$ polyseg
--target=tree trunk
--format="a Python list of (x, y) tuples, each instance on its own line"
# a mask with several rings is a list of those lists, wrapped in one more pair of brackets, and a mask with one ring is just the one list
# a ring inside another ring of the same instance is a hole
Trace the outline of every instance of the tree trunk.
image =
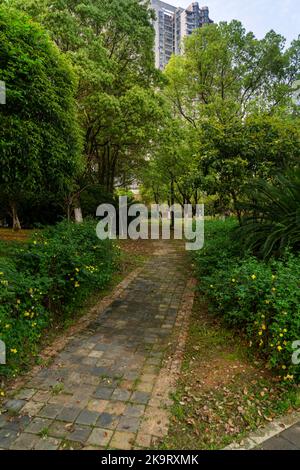
[(71, 206), (69, 202), (68, 201), (67, 208), (67, 221), (70, 222), (71, 218)]
[(242, 215), (240, 210), (238, 209), (237, 204), (238, 203), (236, 195), (233, 191), (232, 193), (232, 196), (234, 204), (234, 207), (238, 220), (240, 227), (242, 224)]
[(15, 203), (14, 201), (10, 203), (12, 219), (13, 219), (13, 230), (16, 231), (21, 230), (21, 225), (18, 217), (16, 201)]
[(82, 209), (81, 209), (80, 205), (77, 204), (78, 207), (75, 207), (74, 210), (75, 223), (82, 223), (83, 221)]
[[(174, 179), (172, 176), (171, 180), (170, 193), (170, 201), (171, 207), (173, 207), (175, 203), (175, 198), (174, 183)], [(171, 229), (174, 229), (175, 221), (175, 215), (173, 209), (171, 212)]]

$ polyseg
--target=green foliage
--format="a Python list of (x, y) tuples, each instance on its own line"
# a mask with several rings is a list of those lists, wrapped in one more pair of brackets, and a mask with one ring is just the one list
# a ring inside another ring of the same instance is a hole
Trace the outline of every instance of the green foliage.
[(201, 147), (202, 155), (198, 165), (203, 175), (202, 181), (203, 187), (209, 194), (217, 194), (225, 207), (234, 207), (240, 217), (240, 205), (248, 196), (245, 190), (246, 185), (260, 178), (272, 178), (276, 172), (282, 171), (298, 162), (300, 157), (300, 142), (299, 125), (289, 117), (277, 115), (271, 116), (260, 114), (253, 114), (242, 120), (236, 117), (230, 118), (221, 123), (213, 117), (201, 127), (202, 142)]
[(108, 194), (105, 189), (101, 185), (97, 184), (91, 184), (86, 187), (80, 194), (80, 203), (84, 217), (88, 216), (93, 217), (95, 216), (96, 208), (101, 204), (106, 203), (115, 205), (115, 200), (112, 194)]
[(0, 246), (0, 337), (7, 345), (8, 365), (1, 367), (1, 372), (5, 374), (17, 372), (25, 366), (29, 356), (36, 354), (45, 329), (51, 325), (54, 320), (62, 322), (72, 314), (80, 302), (86, 298), (88, 294), (107, 285), (115, 268), (117, 251), (110, 241), (101, 241), (96, 237), (95, 223), (88, 221), (82, 224), (70, 224), (63, 222), (42, 232), (38, 233), (30, 243), (10, 247), (10, 251), (6, 253), (7, 247), (3, 242)]
[[(5, 81), (7, 90), (6, 105), (1, 107), (0, 124), (0, 189), (2, 198), (6, 199), (15, 219), (17, 219), (17, 206), (24, 199), (42, 192), (44, 200), (51, 193), (61, 193), (72, 186), (72, 180), (80, 169), (81, 137), (77, 121), (74, 95), (76, 88), (76, 78), (69, 61), (62, 55), (44, 30), (25, 15), (11, 8), (0, 5), (0, 79)], [(14, 220), (16, 226), (18, 221)]]
[(167, 92), (170, 99), (180, 114), (194, 126), (205, 115), (216, 116), (218, 112), (221, 123), (225, 113), (232, 117), (236, 114), (243, 116), (254, 110), (265, 110), (272, 111), (279, 106), (292, 105), (292, 83), (299, 78), (299, 53), (300, 39), (296, 40), (289, 49), (284, 49), (285, 43), (284, 38), (273, 31), (268, 32), (263, 39), (258, 40), (251, 31), (247, 33), (240, 21), (233, 20), (229, 23), (224, 22), (205, 26), (196, 30), (186, 38), (184, 47), (185, 55), (173, 57), (167, 66), (166, 73), (169, 84)]
[[(124, 183), (131, 180), (138, 165), (145, 155), (157, 130), (157, 124), (162, 117), (158, 98), (154, 89), (159, 80), (159, 72), (155, 70), (153, 49), (154, 37), (154, 30), (152, 26), (152, 13), (147, 2), (136, 0), (64, 0), (57, 1), (47, 0), (37, 0), (25, 1), (13, 0), (18, 8), (24, 8), (34, 18), (45, 26), (58, 46), (71, 60), (75, 68), (79, 80), (77, 98), (81, 125), (84, 131), (85, 139), (84, 151), (87, 165), (86, 172), (90, 183), (102, 185), (109, 194), (113, 194), (115, 178), (120, 177)], [(79, 179), (78, 186), (82, 189), (82, 183)]]
[(205, 247), (195, 255), (196, 271), (199, 279), (201, 291), (205, 293), (213, 311), (222, 317), (227, 324), (244, 333), (248, 339), (250, 347), (257, 353), (266, 358), (270, 367), (274, 368), (281, 375), (284, 380), (300, 380), (300, 366), (292, 364), (292, 343), (300, 339), (300, 293), (299, 289), (300, 261), (299, 255), (286, 254), (281, 260), (272, 259), (267, 263), (245, 253), (244, 248), (232, 235), (236, 223), (232, 221), (215, 221), (206, 223), (206, 238)]
[[(150, 195), (156, 203), (168, 201), (171, 204), (178, 202), (182, 204), (185, 202), (192, 202), (195, 189), (193, 182), (193, 136), (186, 134), (187, 130), (182, 121), (171, 116), (167, 105), (165, 102), (164, 111), (165, 116), (160, 125), (158, 138), (152, 148), (152, 158), (145, 162), (140, 171), (140, 177), (144, 184), (143, 194), (146, 200)], [(171, 188), (173, 182), (174, 194), (171, 194)], [(147, 188), (150, 192), (147, 196)]]
[[(234, 209), (240, 219), (239, 203), (245, 199), (244, 185), (255, 178), (270, 178), (275, 173), (295, 164), (300, 158), (299, 119), (299, 109), (293, 103), (293, 84), (299, 77), (300, 40), (295, 40), (289, 49), (284, 49), (284, 38), (272, 31), (259, 41), (251, 32), (247, 33), (239, 21), (204, 26), (185, 39), (184, 55), (172, 57), (165, 71), (167, 86), (163, 91), (174, 121), (180, 119), (182, 130), (181, 143), (175, 135), (169, 145), (173, 158), (173, 163), (165, 166), (173, 170), (177, 192), (184, 193), (184, 199), (197, 199), (212, 195), (217, 196), (216, 205), (220, 213), (230, 209)], [(186, 162), (178, 167), (177, 162), (181, 160)], [(165, 161), (164, 153), (159, 159)], [(177, 158), (178, 151), (181, 158)]]
[(300, 247), (300, 168), (292, 170), (287, 176), (279, 175), (274, 184), (261, 180), (254, 183), (248, 188), (248, 197), (250, 202), (242, 206), (247, 215), (243, 219), (242, 225), (237, 232), (237, 236), (241, 238), (247, 248), (257, 253), (264, 258), (268, 258), (272, 255), (282, 255), (287, 248), (297, 251)]

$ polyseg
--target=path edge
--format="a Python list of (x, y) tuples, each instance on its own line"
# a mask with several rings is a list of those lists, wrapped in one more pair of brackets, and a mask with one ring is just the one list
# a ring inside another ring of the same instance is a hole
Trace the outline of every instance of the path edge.
[(260, 429), (251, 433), (239, 443), (238, 442), (234, 442), (224, 448), (223, 450), (251, 450), (262, 444), (266, 441), (278, 435), (282, 432), (288, 429), (300, 421), (300, 411), (294, 411), (289, 414), (276, 419), (263, 428)]
[[(126, 289), (136, 277), (140, 274), (143, 269), (142, 265), (131, 272), (118, 284), (114, 287), (112, 291), (103, 297), (102, 299), (89, 309), (87, 313), (75, 320), (75, 323), (67, 328), (64, 332), (52, 341), (50, 345), (47, 346), (39, 352), (39, 357), (44, 361), (48, 361), (55, 357), (58, 353), (62, 351), (68, 343), (74, 336), (82, 331), (100, 315), (116, 300), (122, 298), (123, 295)], [(26, 382), (43, 369), (44, 365), (34, 365), (29, 371), (14, 380), (10, 383), (9, 393), (2, 399), (5, 399), (12, 395), (20, 388), (26, 385)]]
[(168, 435), (171, 418), (171, 413), (170, 408), (174, 402), (170, 395), (176, 391), (176, 387), (180, 376), (186, 342), (188, 335), (190, 322), (195, 296), (197, 281), (193, 277), (188, 279), (182, 297), (179, 309), (177, 313), (174, 329), (173, 338), (169, 340), (176, 343), (175, 349), (164, 360), (158, 376), (139, 431), (135, 443), (134, 449), (148, 448), (155, 448), (158, 442)]

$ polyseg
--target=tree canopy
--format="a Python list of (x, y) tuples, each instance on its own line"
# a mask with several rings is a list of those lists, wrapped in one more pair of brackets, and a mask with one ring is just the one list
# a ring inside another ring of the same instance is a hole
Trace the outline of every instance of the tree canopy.
[(168, 185), (175, 184), (175, 198), (180, 202), (194, 202), (214, 196), (217, 209), (221, 212), (232, 207), (239, 215), (239, 205), (244, 196), (243, 186), (255, 177), (271, 178), (273, 174), (299, 162), (300, 152), (299, 109), (294, 102), (295, 84), (300, 76), (300, 39), (294, 41), (289, 49), (285, 49), (285, 39), (271, 30), (262, 40), (256, 39), (253, 33), (247, 33), (239, 21), (209, 25), (197, 29), (184, 41), (184, 55), (172, 57), (164, 73), (167, 83), (161, 92), (165, 100), (167, 113), (180, 129), (180, 136), (175, 133), (171, 139), (169, 129), (164, 132), (168, 143), (167, 148), (161, 145), (149, 165), (152, 172), (163, 174)]
[(79, 78), (79, 83), (77, 95), (80, 119), (85, 137), (84, 152), (86, 156), (88, 179), (103, 185), (108, 192), (113, 192), (117, 179), (133, 178), (132, 171), (145, 152), (157, 128), (157, 121), (161, 117), (159, 102), (155, 92), (155, 86), (159, 80), (159, 72), (155, 69), (153, 48), (154, 30), (151, 23), (153, 16), (148, 2), (136, 0), (62, 0), (58, 1), (32, 0), (28, 2), (14, 2), (24, 8), (47, 28), (60, 49), (68, 55), (72, 61)]
[(76, 107), (74, 95), (76, 90), (76, 77), (70, 63), (54, 44), (44, 29), (25, 15), (13, 9), (0, 5), (0, 79), (6, 83), (6, 105), (0, 108), (0, 189), (2, 201), (8, 201), (15, 227), (20, 227), (17, 211), (22, 200), (41, 191), (45, 199), (51, 194), (62, 193), (71, 187), (74, 176), (81, 170), (81, 134), (77, 119)]
[[(300, 74), (300, 37), (286, 49), (284, 37), (271, 31), (260, 41), (236, 20), (229, 23), (210, 24), (197, 29), (184, 40), (183, 55), (172, 57), (163, 74), (154, 67), (154, 15), (147, 0), (0, 0), (2, 15), (1, 78), (7, 82), (9, 104), (1, 109), (3, 122), (1, 145), (3, 154), (2, 165), (1, 195), (14, 209), (23, 195), (37, 194), (37, 188), (57, 199), (68, 215), (84, 201), (91, 214), (104, 199), (111, 202), (118, 187), (128, 188), (134, 180), (143, 182), (142, 193), (148, 201), (190, 203), (206, 202), (211, 213), (233, 210), (241, 219), (241, 207), (246, 195), (243, 187), (255, 179), (271, 180), (279, 172), (298, 165), (300, 153), (299, 108), (294, 99)], [(7, 4), (14, 6), (9, 17)]]

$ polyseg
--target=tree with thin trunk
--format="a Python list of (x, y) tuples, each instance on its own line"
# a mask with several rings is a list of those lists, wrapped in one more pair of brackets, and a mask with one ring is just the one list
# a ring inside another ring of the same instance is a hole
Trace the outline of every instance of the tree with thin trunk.
[(300, 37), (293, 42), (289, 48), (285, 48), (285, 39), (273, 31), (268, 32), (264, 38), (260, 39), (255, 38), (254, 34), (246, 31), (240, 22), (235, 20), (231, 22), (208, 25), (193, 32), (185, 41), (183, 56), (172, 56), (165, 70), (167, 85), (163, 92), (176, 119), (180, 119), (185, 130), (186, 141), (193, 145), (195, 158), (190, 159), (192, 166), (187, 162), (186, 176), (176, 185), (183, 196), (187, 186), (191, 192), (196, 188), (208, 195), (217, 195), (221, 206), (224, 200), (229, 201), (229, 207), (233, 208), (240, 221), (242, 215), (238, 205), (243, 201), (245, 184), (257, 178), (272, 178), (273, 174), (299, 161), (300, 150), (299, 139), (299, 108), (295, 104), (293, 98), (300, 75)]
[(155, 69), (153, 48), (154, 44), (153, 14), (149, 0), (66, 0), (57, 1), (47, 0), (12, 0), (15, 5), (26, 10), (34, 18), (45, 26), (62, 52), (67, 53), (75, 67), (79, 80), (77, 99), (80, 121), (84, 135), (84, 152), (91, 183), (99, 184), (109, 193), (113, 193), (116, 182), (126, 174), (132, 178), (134, 171), (146, 154), (162, 117), (160, 101), (155, 91), (161, 79), (160, 72)]

